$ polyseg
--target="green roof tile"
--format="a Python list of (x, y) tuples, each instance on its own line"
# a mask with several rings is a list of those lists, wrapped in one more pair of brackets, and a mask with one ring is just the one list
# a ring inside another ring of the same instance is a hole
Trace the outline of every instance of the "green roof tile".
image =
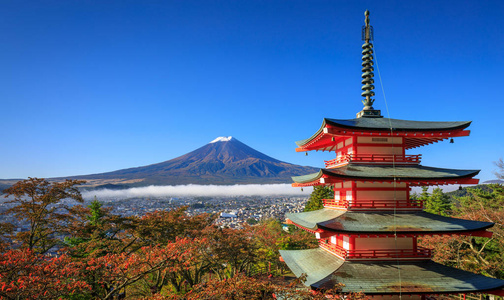
[(306, 183), (318, 180), (324, 175), (331, 177), (335, 177), (343, 179), (366, 179), (370, 180), (389, 179), (395, 178), (398, 180), (434, 180), (439, 179), (440, 181), (450, 179), (464, 178), (476, 176), (479, 172), (479, 170), (469, 170), (453, 169), (437, 168), (419, 165), (409, 166), (391, 166), (373, 165), (353, 164), (349, 164), (338, 168), (330, 169), (321, 169), (318, 173), (314, 173), (306, 175), (292, 177), (293, 181), (297, 183)]
[(334, 219), (346, 213), (347, 212), (342, 210), (326, 209), (319, 210), (307, 212), (295, 213), (288, 213), (284, 216), (297, 224), (306, 228), (316, 230), (317, 228), (317, 223), (329, 221)]
[(320, 281), (328, 276), (340, 267), (344, 261), (332, 254), (320, 248), (315, 249), (297, 250), (296, 251), (286, 250), (280, 250), (280, 254), (293, 273), (298, 277), (304, 274), (308, 275), (304, 284), (309, 286)]
[(399, 234), (406, 234), (411, 233), (426, 234), (456, 232), (467, 232), (483, 230), (492, 227), (494, 223), (459, 219), (441, 216), (421, 211), (417, 212), (376, 212), (362, 212), (346, 211), (327, 209), (322, 209), (309, 212), (286, 214), (286, 217), (296, 224), (312, 230), (321, 229), (341, 233), (368, 234), (382, 234), (396, 232)]
[(492, 278), (445, 266), (431, 261), (403, 262), (363, 262), (347, 261), (339, 268), (334, 272), (318, 282), (310, 284), (315, 288), (329, 288), (333, 287), (338, 283), (344, 283), (343, 292), (356, 292), (361, 291), (368, 295), (375, 294), (420, 294), (424, 293), (428, 294), (433, 293), (466, 293), (487, 291), (504, 287), (504, 280)]
[(305, 285), (320, 289), (329, 289), (340, 283), (344, 284), (343, 292), (357, 292), (361, 291), (368, 295), (377, 294), (400, 294), (464, 293), (481, 292), (497, 289), (504, 287), (504, 280), (492, 278), (449, 267), (430, 261), (375, 262), (371, 261), (361, 262), (342, 260), (325, 250), (320, 248), (304, 250), (281, 250), (280, 254), (286, 263), (296, 276), (307, 275)]

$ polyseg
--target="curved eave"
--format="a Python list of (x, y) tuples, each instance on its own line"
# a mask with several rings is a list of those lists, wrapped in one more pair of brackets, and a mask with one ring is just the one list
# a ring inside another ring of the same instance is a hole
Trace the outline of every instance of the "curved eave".
[(318, 283), (331, 274), (336, 270), (343, 265), (344, 261), (332, 254), (320, 248), (315, 249), (295, 250), (281, 250), (279, 251), (282, 258), (294, 274), (298, 277), (302, 276), (303, 274), (307, 275), (306, 279), (303, 283), (307, 286)]
[[(470, 125), (472, 121), (454, 122), (435, 122), (415, 121), (380, 118), (361, 118), (349, 120), (343, 120), (329, 119), (325, 118), (320, 128), (310, 138), (298, 141), (296, 143), (298, 147), (296, 151), (300, 152), (313, 150), (322, 151), (333, 151), (337, 143), (333, 139), (339, 136), (379, 136), (383, 137), (392, 136), (404, 137), (406, 150), (445, 140), (453, 137), (468, 136), (470, 132), (464, 129)], [(392, 130), (389, 124), (389, 119), (392, 125)]]
[(471, 121), (458, 121), (442, 122), (406, 120), (383, 118), (359, 118), (347, 120), (341, 119), (333, 119), (325, 118), (323, 123), (334, 126), (352, 130), (385, 130), (418, 132), (427, 131), (452, 131), (466, 129), (471, 123)]
[(322, 169), (318, 172), (300, 176), (295, 176), (291, 177), (294, 182), (293, 186), (307, 186), (320, 184), (320, 178), (324, 175), (323, 170), (325, 169)]
[(306, 229), (313, 231), (317, 230), (318, 228), (317, 224), (321, 222), (326, 222), (334, 219), (346, 213), (347, 212), (342, 210), (324, 209), (323, 209), (313, 211), (297, 213), (286, 213), (285, 216), (288, 219), (293, 223)]
[(316, 138), (323, 132), (324, 132), (324, 128), (326, 127), (326, 118), (323, 119), (322, 124), (317, 132), (316, 132), (310, 137), (306, 139), (295, 142), (297, 143), (295, 144), (299, 146), (297, 147), (302, 147), (307, 144), (309, 143)]
[(425, 212), (362, 212), (325, 209), (307, 212), (286, 214), (286, 217), (294, 224), (312, 231), (322, 230), (336, 234), (363, 235), (385, 235), (389, 234), (408, 235), (414, 234), (415, 235), (458, 234), (469, 235), (472, 233), (479, 236), (481, 232), (494, 226), (494, 223), (468, 220), (446, 217)]
[[(427, 294), (442, 294), (475, 293), (493, 291), (504, 288), (504, 280), (486, 277), (482, 275), (476, 274), (442, 265), (431, 261), (415, 262), (403, 262), (399, 263), (389, 262), (351, 262), (347, 261), (334, 272), (323, 279), (311, 285), (312, 288), (321, 289), (327, 289), (335, 287), (339, 283), (343, 284), (342, 292), (345, 293), (361, 291), (368, 295)], [(398, 273), (400, 269), (401, 279), (402, 280), (398, 281)], [(375, 276), (380, 273), (379, 277)]]
[(405, 182), (415, 185), (426, 185), (433, 184), (437, 185), (450, 184), (475, 184), (479, 180), (471, 179), (481, 171), (478, 170), (444, 169), (418, 165), (414, 166), (391, 166), (371, 165), (349, 164), (338, 168), (328, 169), (321, 169), (319, 172), (301, 176), (292, 177), (294, 187), (320, 185), (341, 182), (346, 180), (357, 181), (390, 182), (388, 181)]
[[(296, 276), (306, 275), (305, 285), (317, 289), (331, 289), (343, 283), (342, 293), (363, 292), (367, 295), (388, 295), (407, 294), (411, 295), (426, 294), (469, 293), (490, 292), (502, 289), (504, 285), (504, 280), (496, 279), (449, 267), (430, 261), (404, 261), (400, 263), (394, 262), (365, 262), (345, 261), (322, 249), (318, 248), (303, 250), (280, 250), (281, 257)], [(402, 279), (398, 280), (399, 271)]]

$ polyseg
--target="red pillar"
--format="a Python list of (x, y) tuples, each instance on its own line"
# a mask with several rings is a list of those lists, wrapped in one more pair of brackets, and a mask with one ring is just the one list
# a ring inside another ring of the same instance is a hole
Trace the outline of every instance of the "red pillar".
[(351, 251), (355, 250), (355, 237), (354, 235), (350, 235), (349, 238), (349, 250), (353, 250)]

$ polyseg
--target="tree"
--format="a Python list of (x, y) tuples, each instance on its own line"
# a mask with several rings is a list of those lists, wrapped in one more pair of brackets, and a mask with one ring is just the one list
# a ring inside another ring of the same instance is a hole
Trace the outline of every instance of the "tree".
[(287, 283), (282, 281), (264, 277), (249, 277), (242, 274), (237, 275), (224, 280), (212, 279), (197, 285), (189, 292), (183, 296), (177, 295), (171, 295), (163, 296), (158, 294), (148, 299), (161, 300), (239, 300), (243, 299), (256, 300), (263, 300), (286, 299), (309, 300), (346, 299), (350, 300), (367, 299), (363, 293), (351, 293), (343, 295), (341, 292), (342, 286), (338, 284), (334, 289), (322, 291), (313, 291), (299, 286), (299, 279)]
[(502, 158), (499, 159), (499, 160), (495, 162), (495, 164), (499, 169), (499, 171), (495, 172), (495, 175), (500, 179), (504, 179), (504, 162)]
[(330, 199), (334, 198), (334, 194), (333, 190), (331, 186), (326, 186), (320, 185), (318, 186), (314, 186), (313, 192), (312, 192), (308, 201), (305, 206), (304, 211), (306, 212), (321, 209), (323, 208), (323, 199)]
[(85, 182), (78, 180), (67, 180), (64, 182), (50, 182), (44, 179), (34, 178), (29, 179), (18, 182), (8, 189), (4, 190), (5, 197), (14, 196), (13, 200), (6, 202), (15, 204), (17, 205), (7, 210), (4, 214), (13, 214), (18, 220), (29, 223), (29, 230), (15, 234), (14, 238), (22, 242), (22, 247), (27, 248), (36, 253), (46, 253), (48, 250), (61, 243), (61, 241), (58, 235), (63, 235), (66, 231), (68, 223), (72, 220), (72, 216), (68, 213), (69, 207), (61, 203), (61, 200), (69, 198), (79, 202), (83, 202), (82, 197), (76, 186)]
[(242, 274), (237, 274), (234, 276), (225, 280), (212, 279), (205, 283), (197, 286), (184, 297), (185, 299), (194, 300), (198, 299), (215, 300), (223, 299), (224, 300), (255, 299), (274, 299), (273, 295), (276, 290), (274, 285), (268, 281), (255, 278), (248, 277)]
[(466, 219), (496, 223), (490, 230), (494, 233), (491, 239), (485, 238), (473, 237), (464, 242), (464, 246), (471, 255), (470, 261), (466, 261), (468, 267), (477, 269), (476, 271), (493, 277), (504, 278), (504, 186), (496, 184), (488, 185), (493, 190), (490, 192), (477, 189), (468, 189), (469, 196), (459, 198), (460, 206), (456, 209), (457, 216)]
[(292, 226), (289, 230), (289, 232), (282, 230), (282, 225), (279, 221), (272, 219), (261, 222), (259, 225), (251, 227), (252, 237), (257, 246), (256, 254), (258, 263), (254, 265), (259, 271), (259, 273), (263, 273), (267, 270), (269, 274), (282, 274), (287, 267), (285, 263), (279, 260), (279, 250), (295, 250), (313, 248), (318, 247), (318, 243), (313, 234), (308, 233), (305, 231)]
[(15, 250), (10, 250), (0, 255), (0, 299), (56, 299), (67, 296), (77, 294), (88, 293), (91, 287), (85, 282), (78, 279), (79, 271), (79, 267), (77, 263), (71, 261), (70, 257), (63, 254), (57, 257), (50, 257), (43, 255), (35, 254), (29, 249), (19, 249)]
[(138, 239), (130, 233), (134, 228), (135, 218), (131, 217), (124, 217), (117, 215), (111, 214), (111, 208), (104, 208), (102, 203), (95, 199), (89, 206), (85, 207), (77, 205), (71, 208), (70, 212), (74, 217), (69, 225), (69, 236), (65, 237), (66, 250), (75, 258), (99, 257), (109, 253), (121, 253), (126, 251), (130, 252), (142, 247), (135, 243)]
[(479, 189), (475, 189), (467, 188), (468, 195), (456, 199), (458, 203), (453, 209), (452, 216), (459, 218), (477, 221), (491, 222), (496, 224), (489, 230), (493, 232), (492, 238), (472, 237), (457, 236), (449, 237), (426, 237), (422, 239), (422, 245), (429, 248), (433, 248), (433, 260), (443, 264), (493, 277), (504, 278), (504, 267), (503, 263), (504, 259), (504, 187), (501, 185), (488, 185), (493, 191), (486, 191)]
[(446, 216), (450, 215), (452, 208), (452, 204), (449, 196), (444, 193), (442, 189), (438, 187), (433, 190), (432, 194), (429, 194), (427, 186), (423, 186), (421, 194), (413, 193), (410, 197), (411, 200), (419, 200), (423, 201), (423, 204), (426, 212)]
[(95, 226), (99, 226), (104, 224), (106, 215), (107, 217), (107, 213), (108, 212), (103, 209), (103, 204), (97, 200), (96, 195), (94, 199), (88, 207), (90, 210), (90, 214), (91, 215), (87, 216), (87, 221), (88, 219), (90, 225)]
[[(93, 288), (89, 294), (92, 299), (114, 299), (121, 296), (128, 298), (134, 298), (140, 296), (149, 296), (153, 293), (159, 293), (164, 285), (175, 283), (177, 287), (176, 292), (180, 291), (185, 279), (184, 275), (196, 261), (193, 250), (202, 242), (196, 239), (176, 239), (176, 241), (163, 246), (149, 246), (143, 247), (132, 253), (111, 253), (98, 257), (94, 257), (84, 260), (81, 264), (79, 278)], [(161, 278), (156, 278), (156, 273), (160, 274)]]
[[(449, 196), (443, 193), (442, 189), (438, 187), (433, 190), (432, 194), (425, 199), (424, 203), (425, 211), (431, 213), (446, 216), (450, 215), (452, 204), (451, 204)], [(422, 193), (421, 199), (424, 200), (424, 193)]]
[(247, 229), (238, 230), (227, 228), (217, 228), (213, 226), (208, 226), (204, 232), (207, 243), (207, 245), (204, 249), (206, 253), (205, 259), (210, 263), (211, 270), (221, 279), (230, 278), (239, 273), (246, 273), (253, 264), (257, 262), (257, 247), (252, 237), (251, 231)]
[(212, 224), (216, 217), (209, 214), (202, 214), (193, 216), (189, 216), (186, 214), (187, 206), (183, 206), (169, 211), (157, 211), (146, 214), (136, 221), (134, 234), (141, 239), (142, 243), (149, 245), (167, 244), (167, 243), (175, 241), (177, 237), (196, 237), (200, 236), (203, 229)]

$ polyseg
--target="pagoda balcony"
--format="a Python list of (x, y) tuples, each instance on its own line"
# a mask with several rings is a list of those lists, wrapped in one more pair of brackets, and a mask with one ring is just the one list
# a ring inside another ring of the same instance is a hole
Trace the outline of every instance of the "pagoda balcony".
[(391, 155), (381, 154), (364, 154), (360, 155), (350, 154), (344, 154), (346, 155), (341, 155), (332, 160), (324, 161), (326, 168), (334, 168), (349, 163), (366, 163), (381, 164), (390, 165), (394, 164), (401, 165), (418, 165), (421, 160), (421, 154), (417, 155), (397, 155), (389, 154)]
[(325, 249), (346, 260), (376, 259), (378, 260), (401, 259), (401, 258), (408, 259), (430, 259), (432, 255), (431, 249), (421, 247), (417, 247), (417, 249), (383, 249), (351, 250), (347, 250), (340, 246), (326, 243), (322, 241), (319, 244), (321, 248)]
[(323, 204), (325, 208), (333, 208), (356, 209), (395, 209), (393, 208), (402, 209), (423, 209), (423, 200), (412, 200), (414, 199), (406, 200), (345, 200), (323, 199)]

